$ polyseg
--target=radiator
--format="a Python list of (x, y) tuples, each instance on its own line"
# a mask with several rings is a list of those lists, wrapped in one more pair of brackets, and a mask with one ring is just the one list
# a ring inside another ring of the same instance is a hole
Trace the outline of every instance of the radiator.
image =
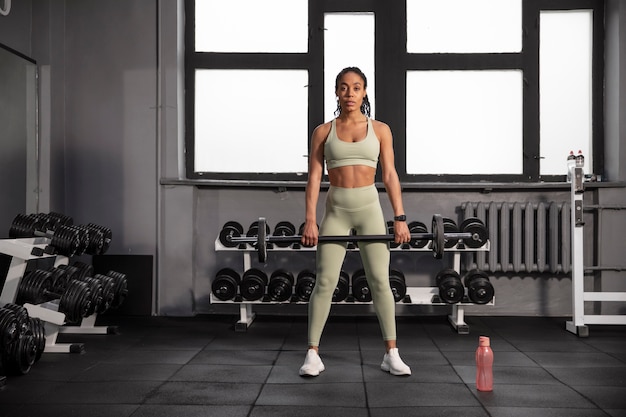
[(570, 219), (571, 215), (569, 202), (467, 202), (461, 205), (462, 218), (476, 217), (484, 221), (489, 231), (490, 252), (465, 253), (464, 263), (467, 270), (477, 268), (484, 271), (509, 273), (532, 272), (569, 273), (571, 269), (571, 240)]

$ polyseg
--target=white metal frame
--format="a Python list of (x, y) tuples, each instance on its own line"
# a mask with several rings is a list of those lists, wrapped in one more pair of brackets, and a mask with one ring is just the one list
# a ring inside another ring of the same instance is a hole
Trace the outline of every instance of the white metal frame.
[(572, 320), (566, 322), (566, 330), (581, 337), (587, 337), (589, 333), (588, 325), (598, 324), (621, 325), (626, 324), (626, 315), (593, 315), (585, 314), (585, 301), (617, 301), (626, 302), (626, 292), (584, 292), (584, 262), (583, 229), (584, 225), (583, 216), (583, 194), (584, 190), (583, 179), (583, 167), (573, 167), (571, 191), (571, 224), (572, 246)]

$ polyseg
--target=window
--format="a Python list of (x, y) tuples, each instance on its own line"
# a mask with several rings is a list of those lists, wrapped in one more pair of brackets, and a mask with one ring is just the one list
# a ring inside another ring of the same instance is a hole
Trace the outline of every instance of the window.
[(540, 171), (542, 175), (557, 175), (563, 172), (562, 157), (572, 151), (576, 153), (581, 150), (586, 157), (586, 166), (593, 166), (592, 125), (592, 35), (593, 15), (591, 10), (569, 10), (565, 11), (542, 11), (540, 15), (540, 144), (542, 158)]
[(188, 179), (205, 178), (216, 180), (254, 180), (261, 184), (279, 181), (305, 181), (310, 134), (317, 125), (332, 118), (335, 107), (334, 84), (336, 74), (346, 66), (359, 66), (368, 77), (368, 91), (374, 116), (391, 126), (398, 172), (404, 185), (427, 181), (466, 182), (490, 181), (505, 182), (565, 181), (565, 159), (570, 150), (584, 151), (589, 172), (602, 173), (603, 1), (597, 0), (401, 0), (390, 2), (383, 0), (241, 0), (235, 3), (215, 0), (186, 0), (186, 163)]

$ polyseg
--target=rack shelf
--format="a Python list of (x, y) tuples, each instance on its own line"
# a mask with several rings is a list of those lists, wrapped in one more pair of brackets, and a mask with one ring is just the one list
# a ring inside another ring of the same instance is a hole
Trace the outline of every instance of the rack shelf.
[[(466, 306), (476, 305), (470, 302), (463, 301), (452, 305), (441, 301), (438, 295), (439, 291), (437, 287), (407, 287), (407, 293), (405, 298), (397, 303), (403, 305), (451, 306), (452, 311), (448, 316), (448, 320), (458, 334), (469, 334), (469, 328), (464, 319)], [(256, 316), (253, 307), (261, 305), (284, 304), (308, 304), (304, 301), (285, 301), (257, 300), (253, 301), (243, 300), (220, 300), (211, 293), (209, 302), (217, 304), (239, 304), (240, 318), (235, 325), (235, 330), (244, 333), (253, 322)], [(250, 269), (252, 264), (252, 254), (256, 254), (256, 249), (246, 244), (242, 244), (236, 247), (226, 247), (216, 238), (215, 245), (215, 251), (227, 251), (238, 252), (242, 254), (244, 271)], [(465, 252), (490, 251), (490, 243), (488, 240), (481, 248), (467, 248), (461, 243), (451, 248), (446, 248), (445, 251), (453, 254), (453, 269), (460, 273), (460, 264), (461, 254)], [(279, 247), (272, 245), (268, 245), (268, 255), (273, 252), (314, 252), (316, 247)], [(432, 252), (432, 242), (421, 248), (416, 248), (405, 245), (390, 249), (391, 253)], [(332, 304), (353, 305), (366, 305), (371, 303), (358, 302), (345, 300), (340, 302), (336, 302)], [(495, 305), (495, 296), (490, 302), (484, 305)], [(347, 251), (358, 251), (357, 247)]]

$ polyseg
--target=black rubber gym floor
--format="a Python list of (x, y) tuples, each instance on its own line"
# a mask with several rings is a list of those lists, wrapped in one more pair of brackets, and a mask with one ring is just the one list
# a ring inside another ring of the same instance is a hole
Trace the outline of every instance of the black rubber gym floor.
[[(238, 316), (213, 315), (190, 318), (143, 317), (100, 317), (97, 324), (118, 325), (120, 333), (115, 335), (59, 335), (58, 343), (85, 343), (85, 353), (45, 353), (26, 375), (7, 378), (0, 392), (0, 416), (66, 417), (145, 416), (312, 417), (473, 416), (561, 416), (565, 417), (626, 416), (626, 326), (590, 326), (590, 337), (580, 338), (564, 330), (566, 318), (506, 317), (465, 317), (470, 329), (470, 335), (458, 335), (443, 316), (398, 317), (399, 348), (402, 357), (413, 369), (410, 377), (396, 377), (379, 370), (383, 352), (378, 325), (374, 317), (331, 317), (323, 337), (321, 355), (327, 369), (318, 378), (302, 378), (297, 375), (306, 351), (306, 317), (264, 316), (261, 312), (246, 333), (235, 332), (233, 326)], [(495, 358), (493, 393), (478, 392), (475, 387), (474, 353), (480, 334), (489, 335)]]

